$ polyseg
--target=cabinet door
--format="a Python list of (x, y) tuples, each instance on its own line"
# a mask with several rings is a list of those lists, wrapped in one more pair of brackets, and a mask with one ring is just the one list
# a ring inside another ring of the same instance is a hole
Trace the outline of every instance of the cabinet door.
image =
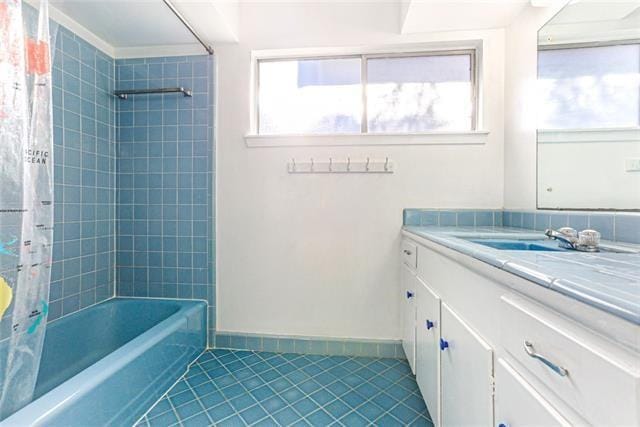
[(439, 409), (440, 373), (439, 359), (440, 355), (439, 343), (440, 335), (440, 298), (423, 282), (417, 277), (417, 285), (418, 289), (416, 303), (417, 308), (416, 329), (416, 379), (421, 392), (426, 403), (433, 422), (435, 426), (439, 426)]
[(413, 373), (415, 373), (415, 352), (416, 330), (415, 326), (416, 310), (415, 306), (416, 294), (416, 278), (414, 273), (404, 265), (402, 265), (401, 280), (401, 302), (402, 328), (403, 334), (402, 343), (404, 351), (410, 366)]
[(571, 424), (561, 415), (538, 393), (503, 359), (499, 359), (496, 365), (495, 380), (495, 415), (497, 425), (510, 427), (531, 426), (543, 426), (547, 427), (558, 426), (570, 426)]
[(491, 347), (479, 336), (457, 315), (443, 301), (441, 315), (441, 337), (439, 345), (441, 350), (441, 426), (488, 426), (493, 425), (493, 353)]

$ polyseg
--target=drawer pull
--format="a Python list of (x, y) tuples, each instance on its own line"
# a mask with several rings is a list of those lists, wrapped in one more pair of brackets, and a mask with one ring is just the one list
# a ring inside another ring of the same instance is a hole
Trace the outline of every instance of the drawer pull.
[(410, 291), (406, 291), (406, 298), (409, 299), (413, 298), (414, 297), (414, 293)]
[(404, 253), (409, 256), (413, 254), (412, 253), (410, 250), (404, 249), (406, 250), (403, 250)]
[(427, 319), (426, 322), (426, 328), (429, 330), (434, 327), (434, 323), (431, 321)]
[(535, 352), (533, 345), (531, 342), (524, 340), (524, 348), (526, 352), (529, 356), (542, 362), (548, 367), (558, 374), (563, 377), (568, 375), (568, 370), (562, 367), (557, 365), (550, 361), (545, 357)]
[(439, 341), (441, 351), (443, 351), (448, 348), (449, 348), (449, 344), (448, 341), (447, 341), (442, 338), (440, 338), (440, 343)]

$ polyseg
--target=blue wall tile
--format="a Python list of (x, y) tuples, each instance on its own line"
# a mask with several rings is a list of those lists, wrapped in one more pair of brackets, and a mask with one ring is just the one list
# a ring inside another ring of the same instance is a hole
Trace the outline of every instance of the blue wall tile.
[[(114, 118), (115, 104), (111, 93), (115, 85), (113, 74), (114, 61), (67, 29), (60, 26), (57, 33), (53, 65), (53, 84), (55, 191), (55, 223), (52, 280), (50, 291), (51, 310), (48, 319), (52, 320), (113, 296), (114, 286), (115, 247), (113, 238), (115, 234), (115, 125)], [(102, 102), (100, 115), (96, 115), (98, 98)], [(97, 69), (95, 65), (98, 56), (101, 61), (101, 68)]]
[(640, 214), (620, 214), (616, 214), (615, 219), (615, 229), (614, 233), (616, 241), (623, 241), (640, 244)]
[[(189, 98), (176, 94), (133, 96), (126, 100), (117, 100), (116, 112), (118, 132), (117, 145), (117, 163), (118, 183), (117, 190), (119, 231), (118, 240), (125, 244), (119, 245), (117, 258), (118, 296), (149, 296), (207, 300), (211, 308), (215, 308), (213, 286), (214, 278), (213, 177), (213, 58), (209, 56), (186, 56), (115, 61), (118, 88), (131, 87), (181, 86), (193, 89), (193, 97)], [(204, 83), (196, 87), (193, 83), (196, 69)], [(214, 330), (214, 318), (210, 320), (209, 329)], [(134, 275), (128, 269), (135, 265)]]
[(614, 215), (610, 214), (589, 214), (589, 228), (594, 229), (600, 232), (603, 239), (608, 240), (614, 240)]

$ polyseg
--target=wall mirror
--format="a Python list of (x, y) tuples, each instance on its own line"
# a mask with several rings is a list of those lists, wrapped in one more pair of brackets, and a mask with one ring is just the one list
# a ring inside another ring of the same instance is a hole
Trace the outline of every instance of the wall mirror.
[(539, 209), (640, 210), (640, 1), (599, 2), (588, 0), (571, 1), (538, 31), (538, 76), (536, 89), (537, 105), (537, 203)]

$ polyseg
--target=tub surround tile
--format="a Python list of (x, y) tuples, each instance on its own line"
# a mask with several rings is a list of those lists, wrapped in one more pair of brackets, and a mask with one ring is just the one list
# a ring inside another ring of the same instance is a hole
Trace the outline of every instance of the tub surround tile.
[(410, 425), (433, 426), (427, 408), (406, 360), (381, 358), (310, 355), (216, 349), (204, 353), (174, 387), (152, 407), (136, 426), (168, 425), (174, 423), (197, 426), (208, 425), (332, 425)]
[(116, 103), (118, 157), (117, 162), (118, 243), (117, 256), (117, 296), (160, 297), (206, 300), (209, 306), (209, 337), (213, 339), (215, 332), (215, 260), (213, 215), (214, 207), (213, 78), (214, 62), (213, 57), (206, 55), (116, 60), (115, 65), (118, 89), (172, 86), (183, 86), (193, 90), (193, 97), (184, 97), (178, 94), (132, 96)]
[(115, 87), (114, 60), (64, 27), (54, 24), (52, 28), (58, 28), (53, 56), (53, 73), (54, 157), (54, 243), (48, 320), (54, 320), (110, 298), (114, 295), (115, 269), (115, 179), (116, 168), (115, 121), (114, 117), (115, 101), (111, 93)]
[[(403, 230), (416, 236), (424, 238), (497, 267), (532, 282), (588, 304), (634, 323), (640, 325), (640, 281), (640, 253), (633, 254), (619, 253), (545, 252), (498, 250), (464, 240), (471, 237), (505, 239), (516, 237), (527, 239), (544, 238), (540, 231), (528, 230), (511, 227), (443, 227), (405, 226)], [(628, 245), (633, 249), (640, 250), (640, 246)]]

